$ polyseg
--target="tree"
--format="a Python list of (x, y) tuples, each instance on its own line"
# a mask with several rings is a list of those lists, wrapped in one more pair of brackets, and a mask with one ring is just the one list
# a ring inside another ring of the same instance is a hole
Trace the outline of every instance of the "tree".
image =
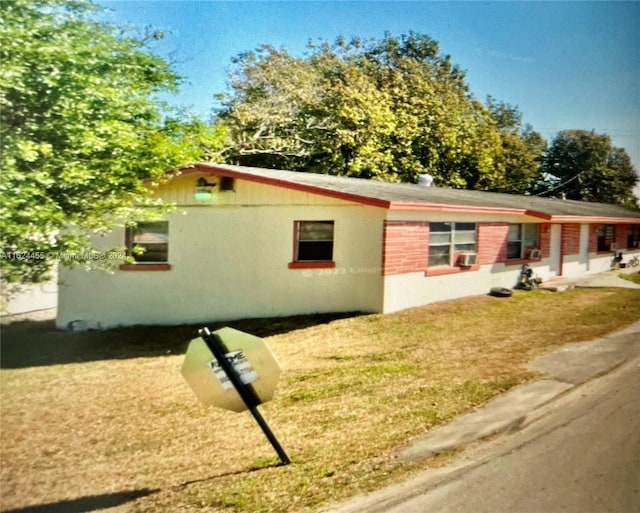
[(165, 61), (150, 52), (149, 43), (163, 36), (159, 31), (139, 34), (97, 20), (98, 8), (86, 0), (14, 0), (3, 3), (0, 30), (0, 122), (1, 152), (0, 209), (1, 227), (0, 240), (2, 279), (9, 283), (37, 282), (47, 278), (53, 261), (43, 256), (62, 253), (75, 254), (68, 262), (91, 261), (83, 257), (90, 249), (89, 234), (106, 231), (115, 223), (144, 215), (152, 205), (146, 186), (162, 178), (167, 170), (202, 155), (203, 146), (215, 145), (220, 135), (194, 118), (185, 121), (156, 100), (157, 93), (176, 91), (179, 78)]
[(334, 44), (310, 44), (308, 56), (295, 57), (267, 45), (240, 55), (234, 61), (235, 68), (230, 78), (231, 94), (223, 96), (219, 119), (228, 129), (232, 144), (226, 159), (234, 163), (399, 181), (415, 182), (420, 173), (432, 173), (438, 185), (483, 189), (490, 188), (501, 182), (501, 172), (496, 160), (501, 153), (500, 137), (489, 111), (470, 94), (462, 70), (451, 64), (450, 57), (440, 55), (438, 44), (427, 36), (413, 33), (397, 38), (388, 34), (380, 41), (364, 42), (356, 38), (348, 42), (340, 36)]
[(495, 191), (522, 194), (531, 192), (535, 185), (539, 175), (540, 166), (547, 148), (547, 144), (543, 137), (527, 124), (523, 126), (522, 121), (522, 114), (517, 107), (498, 101), (490, 96), (487, 99), (487, 106), (500, 134), (501, 142), (501, 151), (497, 159), (497, 163), (503, 174), (503, 183), (496, 187)]
[(325, 44), (308, 59), (294, 58), (285, 51), (265, 45), (255, 51), (241, 54), (234, 61), (237, 70), (231, 75), (230, 83), (234, 93), (232, 97), (222, 97), (225, 107), (218, 118), (227, 129), (233, 145), (226, 155), (230, 162), (263, 167), (281, 167), (289, 169), (322, 172), (333, 169), (336, 174), (367, 176), (384, 172), (384, 158), (371, 150), (379, 147), (379, 141), (392, 132), (394, 126), (384, 93), (378, 90), (359, 67), (350, 65)]
[(613, 147), (609, 136), (583, 130), (567, 130), (559, 133), (552, 142), (543, 162), (540, 194), (564, 195), (567, 199), (608, 203), (636, 207), (637, 201), (633, 194), (633, 189), (638, 181), (638, 176), (625, 149)]

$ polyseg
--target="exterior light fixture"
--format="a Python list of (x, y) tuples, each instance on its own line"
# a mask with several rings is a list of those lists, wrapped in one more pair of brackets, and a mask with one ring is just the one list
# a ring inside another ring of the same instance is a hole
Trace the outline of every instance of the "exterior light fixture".
[(200, 177), (197, 181), (194, 196), (197, 201), (210, 201), (213, 195), (212, 189), (218, 184), (214, 183), (209, 183), (204, 177)]

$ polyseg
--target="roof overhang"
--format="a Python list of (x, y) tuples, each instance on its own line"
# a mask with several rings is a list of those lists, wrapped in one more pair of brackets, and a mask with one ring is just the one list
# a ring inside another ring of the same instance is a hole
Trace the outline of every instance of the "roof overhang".
[(390, 210), (403, 210), (435, 212), (450, 213), (465, 213), (496, 214), (525, 215), (536, 217), (540, 215), (527, 209), (520, 209), (501, 207), (492, 207), (465, 205), (434, 203), (402, 202), (390, 202), (389, 207)]
[[(356, 193), (344, 191), (298, 181), (285, 179), (256, 172), (251, 172), (251, 168), (219, 164), (198, 163), (172, 172), (173, 176), (196, 173), (214, 176), (221, 176), (239, 179), (337, 199), (385, 209), (399, 211), (490, 214), (526, 216), (540, 219), (552, 223), (588, 223), (611, 224), (635, 224), (640, 223), (640, 218), (628, 217), (614, 217), (594, 215), (556, 215), (526, 208), (498, 207), (443, 203), (393, 201)], [(269, 171), (257, 169), (254, 171)]]
[(233, 178), (246, 180), (267, 185), (275, 186), (297, 191), (311, 193), (344, 200), (382, 208), (389, 208), (391, 202), (362, 195), (332, 190), (308, 184), (299, 183), (272, 177), (245, 172), (223, 166), (212, 164), (195, 164), (194, 166), (180, 169), (177, 174), (198, 173), (207, 174), (213, 176), (223, 176)]
[(597, 216), (598, 215), (590, 216), (553, 215), (543, 214), (539, 216), (547, 220), (552, 223), (573, 224), (583, 223), (612, 224), (640, 224), (640, 218), (617, 217)]

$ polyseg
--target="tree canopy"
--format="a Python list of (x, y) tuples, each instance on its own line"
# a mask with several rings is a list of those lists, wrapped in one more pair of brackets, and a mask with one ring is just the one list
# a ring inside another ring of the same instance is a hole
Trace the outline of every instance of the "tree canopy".
[(490, 96), (487, 100), (487, 106), (495, 122), (500, 134), (501, 148), (497, 158), (497, 165), (502, 174), (502, 183), (495, 187), (495, 191), (519, 194), (530, 193), (536, 185), (539, 174), (539, 168), (547, 149), (547, 143), (542, 136), (538, 133), (528, 124), (522, 125), (522, 113), (515, 107), (504, 102), (497, 101)]
[(116, 220), (122, 222), (145, 214), (134, 206), (151, 206), (146, 187), (162, 177), (167, 170), (202, 156), (203, 146), (210, 146), (219, 136), (215, 129), (171, 111), (157, 99), (157, 94), (175, 91), (180, 81), (169, 64), (151, 52), (149, 44), (163, 35), (159, 32), (137, 33), (98, 20), (99, 8), (86, 0), (13, 0), (3, 3), (0, 30), (0, 150), (0, 200), (2, 277), (5, 282), (37, 282), (47, 277), (52, 261), (39, 257), (43, 254), (66, 253), (85, 254), (90, 247), (88, 234), (107, 230)]
[(521, 194), (563, 194), (575, 199), (634, 205), (633, 187), (638, 178), (624, 149), (611, 147), (609, 137), (576, 130), (561, 132), (549, 148), (546, 140), (528, 124), (524, 124), (518, 108), (490, 97), (483, 105), (471, 93), (463, 71), (441, 52), (438, 43), (426, 35), (411, 32), (398, 38), (387, 33), (382, 40), (365, 41), (340, 37), (333, 43), (309, 44), (307, 55), (297, 57), (268, 45), (240, 54), (233, 62), (229, 93), (222, 96), (218, 119), (228, 130), (231, 144), (225, 155), (228, 162), (245, 165), (280, 168), (394, 181), (415, 182), (420, 174), (427, 173), (434, 177), (435, 185)]
[(340, 38), (333, 44), (309, 44), (309, 54), (303, 57), (294, 57), (286, 51), (267, 46), (239, 55), (230, 79), (231, 93), (221, 97), (223, 105), (218, 117), (228, 129), (233, 145), (227, 157), (230, 161), (242, 164), (284, 168), (395, 181), (415, 182), (419, 174), (428, 173), (434, 176), (436, 185), (475, 189), (508, 189), (505, 174), (512, 146), (522, 153), (529, 151), (535, 154), (517, 157), (534, 161), (540, 150), (517, 133), (501, 131), (492, 111), (474, 98), (465, 81), (465, 73), (446, 55), (442, 55), (436, 42), (428, 36), (412, 32), (399, 38), (387, 34), (382, 40), (364, 42), (357, 38), (350, 41)]
[(202, 159), (224, 159), (232, 163), (414, 183), (420, 174), (429, 173), (440, 186), (521, 193), (563, 193), (571, 198), (631, 205), (637, 176), (624, 149), (612, 147), (609, 137), (577, 130), (561, 132), (547, 151), (544, 139), (526, 124), (517, 108), (489, 97), (484, 105), (472, 95), (463, 73), (429, 36), (412, 32), (397, 38), (387, 33), (381, 40), (338, 39), (333, 43), (309, 43), (307, 55), (297, 57), (268, 45), (240, 54), (233, 62), (229, 94), (220, 96), (221, 108), (212, 126), (161, 103), (158, 95), (176, 91), (181, 81), (168, 63), (151, 51), (152, 42), (164, 36), (158, 31), (137, 32), (99, 20), (100, 9), (88, 0), (14, 0), (4, 3), (0, 28), (0, 245), (3, 282), (37, 282), (47, 278), (52, 262), (37, 255), (66, 253), (80, 256), (62, 263), (90, 262), (90, 235), (110, 230), (114, 224), (144, 218), (156, 206), (148, 191), (170, 169)]
[(633, 189), (638, 181), (638, 177), (628, 155), (624, 149), (612, 146), (609, 135), (582, 130), (566, 130), (559, 133), (553, 140), (541, 166), (541, 175), (540, 194), (546, 194), (563, 195), (568, 199), (618, 204), (630, 207), (637, 207), (637, 200), (633, 194)]

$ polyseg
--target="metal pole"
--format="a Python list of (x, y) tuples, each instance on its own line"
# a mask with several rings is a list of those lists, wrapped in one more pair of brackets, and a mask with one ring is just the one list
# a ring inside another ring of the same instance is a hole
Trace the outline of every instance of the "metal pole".
[(199, 335), (205, 342), (224, 371), (260, 427), (280, 458), (281, 462), (285, 465), (291, 463), (289, 458), (264, 419), (257, 408), (260, 400), (252, 386), (244, 384), (231, 363), (227, 360), (226, 355), (229, 352), (224, 343), (216, 333), (213, 333), (206, 327), (199, 330)]

